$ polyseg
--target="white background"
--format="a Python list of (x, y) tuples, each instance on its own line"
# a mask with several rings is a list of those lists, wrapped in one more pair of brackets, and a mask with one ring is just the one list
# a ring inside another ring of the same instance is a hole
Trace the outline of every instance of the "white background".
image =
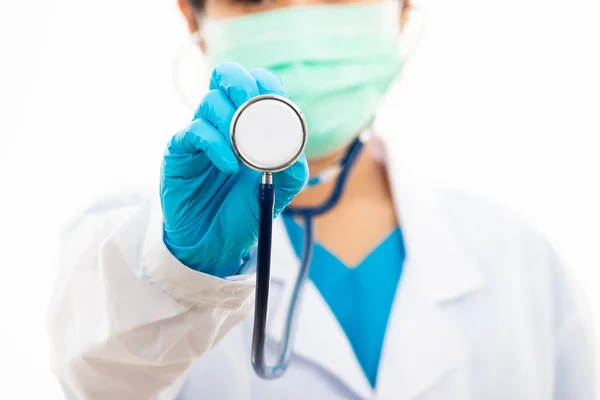
[[(188, 120), (190, 114), (177, 96), (171, 81), (172, 60), (187, 36), (173, 0), (27, 0), (2, 0), (0, 7), (0, 194), (0, 277), (0, 366), (2, 373), (2, 398), (63, 398), (50, 372), (44, 318), (54, 276), (58, 228), (94, 197), (115, 187), (137, 183), (157, 184), (162, 143)], [(547, 235), (573, 270), (589, 298), (596, 314), (600, 317), (600, 144), (600, 5), (594, 0), (475, 0), (431, 1), (424, 2), (427, 25), (426, 36), (405, 75), (403, 94), (396, 107), (403, 116), (415, 159), (421, 163), (423, 176), (475, 192), (516, 210)], [(192, 66), (202, 73), (198, 62)]]

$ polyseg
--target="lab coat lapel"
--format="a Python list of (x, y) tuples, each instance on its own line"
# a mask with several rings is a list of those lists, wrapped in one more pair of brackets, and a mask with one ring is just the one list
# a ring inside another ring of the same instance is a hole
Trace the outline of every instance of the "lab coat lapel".
[(431, 388), (444, 376), (455, 369), (466, 359), (467, 353), (463, 339), (455, 329), (447, 316), (442, 309), (426, 301), (413, 291), (408, 283), (398, 292), (396, 304), (389, 322), (379, 368), (376, 398), (382, 400), (398, 399), (407, 400), (417, 399)]
[(463, 252), (451, 228), (447, 225), (437, 202), (428, 190), (424, 190), (406, 174), (407, 170), (401, 163), (403, 158), (400, 147), (385, 143), (387, 137), (384, 132), (383, 139), (391, 187), (403, 234), (407, 254), (400, 283), (389, 320), (378, 374), (377, 399), (415, 399), (432, 387), (441, 378), (464, 362), (468, 354), (467, 346), (446, 309), (456, 299), (465, 299), (479, 290), (484, 282), (483, 275), (474, 261)]
[[(467, 356), (467, 348), (460, 333), (445, 310), (446, 305), (456, 299), (465, 297), (478, 291), (483, 283), (483, 277), (474, 261), (465, 255), (431, 195), (414, 182), (400, 162), (403, 158), (397, 146), (391, 146), (384, 138), (381, 142), (384, 146), (392, 191), (404, 238), (407, 256), (395, 301), (390, 316), (378, 374), (377, 386), (374, 393), (367, 380), (344, 333), (330, 309), (312, 282), (306, 284), (298, 319), (294, 354), (316, 363), (331, 373), (363, 399), (415, 399), (448, 372), (459, 366)], [(281, 341), (285, 319), (299, 265), (282, 222), (276, 221), (273, 238), (272, 273), (273, 282), (283, 285), (275, 307), (271, 307), (267, 332), (270, 340)]]

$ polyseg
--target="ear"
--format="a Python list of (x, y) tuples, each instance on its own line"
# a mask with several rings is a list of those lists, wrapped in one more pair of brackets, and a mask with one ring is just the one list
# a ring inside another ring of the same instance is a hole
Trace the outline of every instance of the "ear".
[(400, 26), (401, 30), (403, 30), (405, 26), (408, 19), (409, 15), (412, 5), (412, 1), (410, 0), (404, 0), (402, 9), (399, 16), (400, 20)]
[[(178, 0), (178, 6), (182, 15), (186, 21), (190, 33), (194, 33), (198, 32), (200, 28), (198, 22), (196, 13), (194, 9), (190, 3), (186, 0)], [(203, 53), (205, 50), (204, 40), (200, 40), (198, 43)]]
[(190, 33), (194, 33), (198, 31), (199, 27), (196, 19), (196, 15), (195, 11), (191, 5), (187, 0), (177, 0), (179, 9), (187, 24), (189, 29)]

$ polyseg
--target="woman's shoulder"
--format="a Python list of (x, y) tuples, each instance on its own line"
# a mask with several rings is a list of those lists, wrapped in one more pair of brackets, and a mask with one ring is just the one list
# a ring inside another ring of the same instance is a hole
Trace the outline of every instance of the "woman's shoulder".
[(479, 245), (486, 244), (489, 240), (494, 247), (510, 244), (519, 247), (525, 246), (528, 250), (545, 252), (550, 251), (551, 245), (547, 239), (531, 222), (515, 211), (492, 200), (485, 197), (456, 189), (439, 188), (433, 190), (435, 198), (447, 223), (449, 223), (459, 236), (463, 236), (472, 240), (478, 240)]
[(514, 211), (483, 197), (451, 189), (436, 189), (435, 195), (444, 217), (466, 252), (476, 261), (485, 277), (487, 288), (493, 288), (498, 293), (509, 293), (515, 298), (519, 297), (536, 309), (536, 313), (547, 312), (555, 316), (551, 319), (557, 324), (576, 313), (589, 314), (588, 301), (568, 267), (557, 253), (552, 243), (531, 223)]
[(503, 276), (513, 276), (512, 283), (533, 286), (543, 285), (547, 288), (557, 274), (561, 274), (564, 268), (552, 244), (533, 224), (513, 210), (481, 196), (454, 189), (434, 189), (436, 200), (447, 223), (453, 231), (466, 252), (476, 260), (486, 275), (490, 278), (503, 280)]

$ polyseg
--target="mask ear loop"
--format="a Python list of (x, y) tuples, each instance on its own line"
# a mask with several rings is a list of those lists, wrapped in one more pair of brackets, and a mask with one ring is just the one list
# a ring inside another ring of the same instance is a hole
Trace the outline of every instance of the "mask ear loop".
[(180, 77), (179, 70), (184, 57), (192, 46), (197, 46), (202, 39), (201, 31), (197, 31), (190, 35), (189, 40), (184, 43), (174, 57), (172, 68), (172, 81), (178, 96), (185, 106), (195, 112), (196, 106), (193, 102), (193, 100), (188, 97), (179, 78)]
[[(384, 103), (385, 104), (400, 80), (407, 66), (412, 59), (414, 54), (424, 35), (425, 29), (425, 19), (419, 7), (411, 6), (401, 12), (405, 13), (409, 13), (406, 21), (406, 25), (401, 29), (399, 42), (400, 50), (400, 57), (402, 61), (402, 66), (398, 71), (392, 83), (391, 83), (382, 97), (377, 108), (378, 111)], [(369, 124), (374, 125), (377, 115), (374, 115)]]

